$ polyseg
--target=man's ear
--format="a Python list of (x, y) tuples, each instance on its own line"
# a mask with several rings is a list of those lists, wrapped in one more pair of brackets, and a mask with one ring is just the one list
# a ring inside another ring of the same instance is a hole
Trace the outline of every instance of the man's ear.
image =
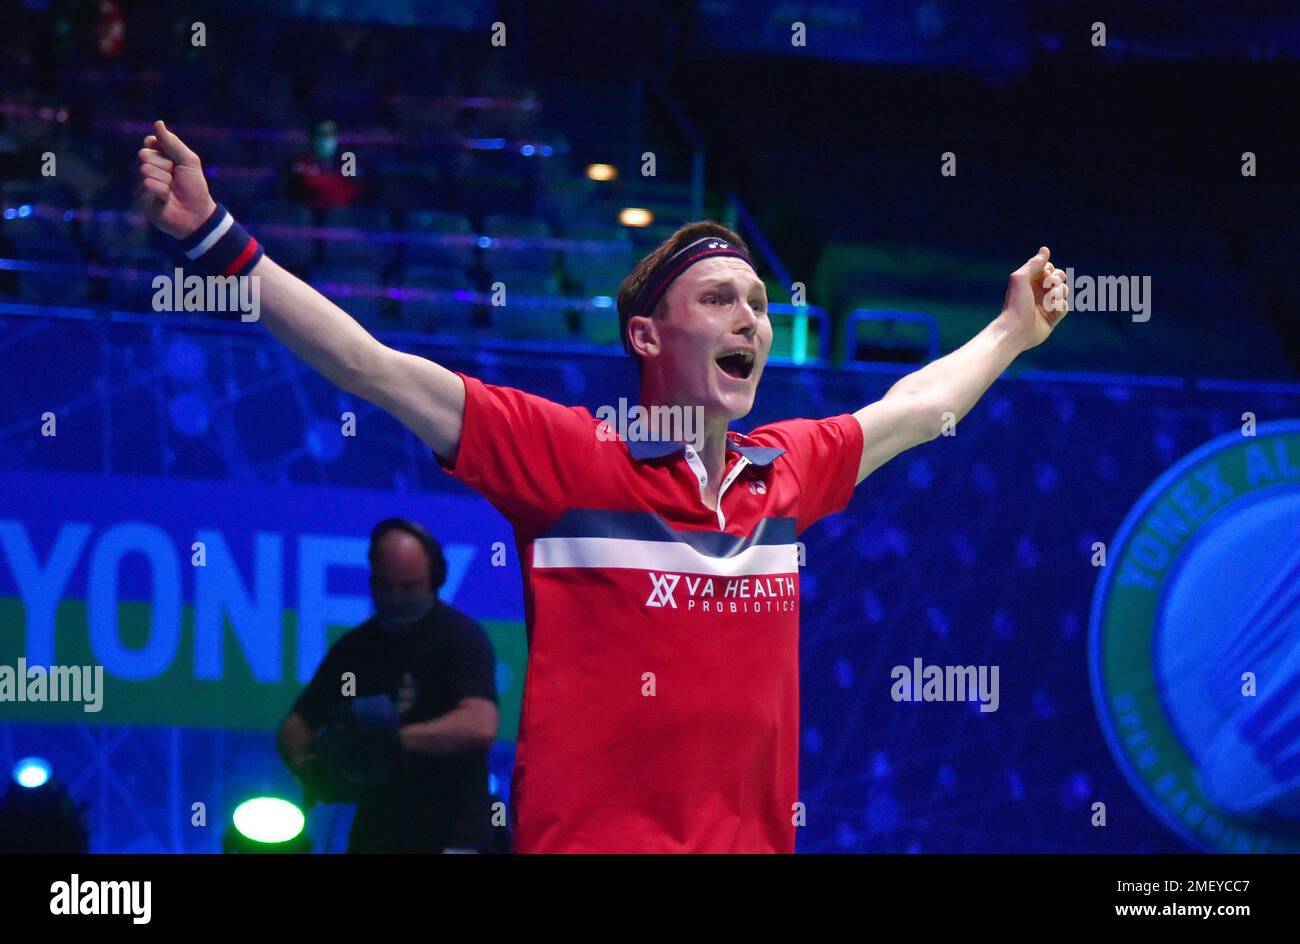
[(629, 343), (634, 353), (642, 357), (658, 355), (659, 351), (659, 341), (657, 327), (653, 318), (642, 316), (634, 316), (629, 319), (628, 326)]

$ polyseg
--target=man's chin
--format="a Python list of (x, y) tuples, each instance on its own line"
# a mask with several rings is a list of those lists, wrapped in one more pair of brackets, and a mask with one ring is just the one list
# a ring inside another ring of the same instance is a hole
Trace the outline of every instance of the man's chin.
[(753, 407), (756, 390), (751, 388), (748, 393), (737, 391), (720, 394), (715, 401), (714, 414), (728, 422), (741, 419), (749, 414)]

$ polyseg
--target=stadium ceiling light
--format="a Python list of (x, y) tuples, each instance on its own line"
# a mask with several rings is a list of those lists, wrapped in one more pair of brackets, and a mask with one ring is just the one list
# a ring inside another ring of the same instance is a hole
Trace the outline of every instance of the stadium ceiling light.
[(622, 225), (630, 227), (646, 227), (655, 221), (652, 212), (645, 208), (628, 207), (620, 211), (618, 219)]
[(600, 163), (594, 163), (587, 166), (586, 171), (586, 175), (590, 180), (605, 182), (616, 180), (618, 177), (618, 171), (616, 167), (610, 164)]

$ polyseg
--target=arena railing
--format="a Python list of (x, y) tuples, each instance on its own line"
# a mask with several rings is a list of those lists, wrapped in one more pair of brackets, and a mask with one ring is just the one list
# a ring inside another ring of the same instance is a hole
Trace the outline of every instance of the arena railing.
[(852, 311), (845, 317), (845, 333), (844, 360), (846, 364), (856, 361), (861, 362), (867, 359), (859, 359), (855, 355), (858, 325), (865, 322), (874, 322), (891, 327), (897, 324), (914, 324), (922, 326), (926, 332), (925, 362), (938, 358), (940, 351), (940, 339), (938, 322), (933, 316), (923, 312), (864, 308)]

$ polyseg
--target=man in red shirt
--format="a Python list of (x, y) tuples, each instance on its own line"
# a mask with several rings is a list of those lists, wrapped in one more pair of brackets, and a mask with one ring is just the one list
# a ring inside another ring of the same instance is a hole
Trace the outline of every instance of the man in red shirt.
[(309, 149), (296, 156), (288, 169), (288, 192), (290, 197), (318, 211), (351, 206), (357, 203), (362, 195), (362, 186), (356, 177), (343, 175), (336, 157), (338, 138), (337, 124), (331, 120), (321, 120), (313, 126)]
[(1043, 341), (1066, 311), (1067, 286), (1045, 247), (1012, 274), (1001, 314), (968, 344), (898, 381), (883, 398), (849, 415), (772, 423), (742, 436), (727, 429), (751, 410), (772, 340), (765, 290), (739, 237), (715, 222), (686, 225), (637, 265), (620, 287), (618, 304), (625, 345), (641, 370), (640, 406), (700, 421), (676, 424), (677, 436), (624, 441), (609, 420), (510, 388), (491, 385), (381, 344), (338, 307), (274, 263), (209, 195), (197, 156), (159, 121), (140, 152), (139, 206), (156, 226), (173, 236), (195, 266), (215, 274), (260, 276), (262, 321), (275, 336), (335, 384), (390, 411), (427, 444), (445, 469), (483, 494), (514, 527), (523, 572), (529, 656), (513, 786), (515, 848), (519, 851), (794, 851), (798, 796), (798, 566), (795, 537), (813, 522), (846, 506), (855, 485), (889, 459), (959, 421), (1020, 352)]

